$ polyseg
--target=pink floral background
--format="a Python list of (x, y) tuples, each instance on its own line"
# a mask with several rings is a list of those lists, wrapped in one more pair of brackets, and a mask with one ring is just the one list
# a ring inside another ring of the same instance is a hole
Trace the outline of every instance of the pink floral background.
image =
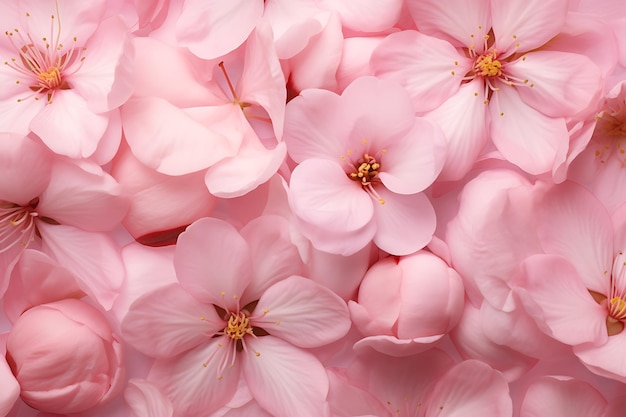
[(615, 0), (6, 0), (0, 2), (0, 265), (0, 417), (623, 417), (626, 395), (626, 2)]

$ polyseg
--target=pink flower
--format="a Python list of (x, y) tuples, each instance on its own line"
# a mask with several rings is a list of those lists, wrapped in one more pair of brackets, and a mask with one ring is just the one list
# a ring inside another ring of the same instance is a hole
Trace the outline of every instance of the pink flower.
[(586, 56), (549, 43), (565, 28), (569, 2), (565, 0), (547, 2), (519, 0), (501, 2), (488, 0), (440, 2), (433, 0), (410, 0), (407, 4), (421, 32), (405, 31), (392, 34), (375, 50), (371, 61), (374, 74), (400, 82), (408, 89), (417, 112), (426, 112), (426, 117), (440, 123), (449, 141), (450, 155), (443, 172), (445, 179), (459, 179), (467, 172), (489, 139), (506, 159), (533, 175), (549, 172), (565, 162), (570, 140), (570, 120), (588, 111), (600, 96), (603, 82), (601, 69)]
[(298, 164), (291, 175), (289, 193), (290, 204), (304, 234), (318, 249), (332, 253), (347, 255), (354, 253), (366, 246), (372, 239), (380, 248), (392, 254), (401, 255), (417, 251), (429, 243), (435, 228), (435, 213), (427, 196), (422, 192), (435, 180), (442, 166), (444, 155), (443, 136), (437, 125), (415, 116), (403, 89), (393, 83), (370, 77), (363, 77), (353, 82), (340, 96), (324, 90), (305, 90), (287, 105), (285, 137), (290, 155)]
[(109, 236), (104, 233), (116, 227), (127, 210), (127, 203), (114, 179), (94, 164), (86, 161), (74, 162), (65, 158), (58, 158), (39, 143), (27, 137), (6, 133), (0, 135), (0, 158), (3, 174), (0, 178), (0, 267), (3, 275), (0, 279), (0, 295), (5, 292), (8, 282), (8, 273), (26, 247), (41, 249), (74, 274), (81, 288), (96, 299), (106, 308), (110, 308), (124, 278), (124, 273), (118, 249)]
[(347, 333), (350, 324), (346, 305), (337, 295), (310, 280), (293, 274), (300, 269), (296, 249), (284, 238), (267, 239), (269, 231), (288, 227), (285, 221), (272, 215), (258, 218), (238, 232), (225, 221), (207, 218), (196, 221), (179, 237), (174, 262), (179, 283), (165, 286), (148, 293), (134, 302), (122, 324), (123, 335), (132, 346), (147, 355), (158, 358), (148, 376), (172, 401), (176, 415), (208, 414), (225, 405), (235, 393), (239, 378), (244, 377), (252, 395), (265, 410), (278, 417), (295, 415), (317, 417), (323, 414), (328, 383), (323, 366), (312, 354), (302, 349), (321, 346), (337, 340)]
[(54, 152), (76, 158), (90, 157), (96, 152), (101, 140), (119, 141), (120, 126), (118, 122), (116, 135), (108, 131), (110, 114), (129, 97), (132, 87), (130, 80), (132, 51), (125, 22), (118, 16), (105, 18), (107, 0), (100, 0), (88, 3), (72, 0), (47, 1), (13, 0), (0, 4), (0, 22), (4, 36), (0, 37), (0, 55), (4, 64), (0, 68), (0, 78), (5, 87), (0, 95), (0, 111), (3, 115), (1, 130), (26, 134), (32, 130)]
[(15, 323), (7, 339), (7, 359), (12, 371), (20, 385), (22, 399), (32, 407), (42, 411), (61, 414), (79, 412), (92, 408), (113, 398), (119, 391), (124, 374), (121, 346), (106, 320), (98, 310), (83, 302), (73, 299), (68, 299), (41, 305), (28, 309)]

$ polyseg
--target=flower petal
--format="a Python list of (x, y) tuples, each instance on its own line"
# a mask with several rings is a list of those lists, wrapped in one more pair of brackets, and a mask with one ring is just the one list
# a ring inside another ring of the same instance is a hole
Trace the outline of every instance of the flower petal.
[(124, 398), (131, 411), (133, 417), (172, 417), (174, 411), (171, 403), (156, 386), (148, 381), (134, 378), (129, 380), (124, 393)]
[(200, 303), (190, 295), (178, 284), (171, 284), (152, 291), (137, 299), (131, 306), (122, 324), (122, 332), (125, 340), (136, 349), (149, 356), (159, 358), (168, 358), (193, 348), (210, 339), (214, 334), (223, 329), (226, 325), (223, 319), (218, 316), (216, 310), (210, 305)]
[(292, 276), (274, 284), (263, 293), (255, 309), (255, 318), (252, 323), (261, 327), (272, 335), (283, 339), (296, 346), (308, 348), (319, 347), (333, 342), (344, 336), (350, 328), (350, 320), (347, 306), (343, 300), (331, 291), (309, 279), (297, 276)]
[(573, 379), (562, 379), (550, 376), (544, 376), (533, 382), (526, 392), (521, 406), (520, 417), (544, 417), (547, 409), (553, 417), (569, 417), (574, 415), (582, 417), (594, 417), (603, 415), (607, 407), (607, 402), (601, 394), (588, 383)]
[(250, 391), (259, 404), (272, 415), (276, 417), (287, 417), (291, 416), (308, 417), (316, 417), (325, 416), (326, 401), (329, 385), (328, 378), (323, 366), (313, 355), (273, 336), (246, 339), (246, 349), (242, 356), (242, 370)]

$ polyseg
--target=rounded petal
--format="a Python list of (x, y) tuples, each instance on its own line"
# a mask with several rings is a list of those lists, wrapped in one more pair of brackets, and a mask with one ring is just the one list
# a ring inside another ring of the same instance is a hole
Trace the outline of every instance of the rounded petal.
[(2, 340), (2, 359), (0, 359), (0, 383), (3, 388), (0, 392), (0, 415), (6, 416), (10, 411), (19, 397), (20, 393), (20, 387), (12, 372), (4, 358), (4, 340)]
[(247, 349), (243, 352), (242, 365), (243, 375), (253, 396), (261, 406), (271, 414), (277, 417), (299, 416), (304, 417), (318, 417), (325, 416), (326, 398), (329, 387), (328, 377), (321, 363), (311, 354), (275, 337), (266, 336), (257, 338), (250, 338), (246, 340)]
[(172, 417), (174, 412), (171, 402), (155, 385), (145, 380), (135, 379), (129, 380), (124, 393), (124, 398), (131, 411), (133, 417)]
[(520, 96), (525, 103), (537, 110), (550, 117), (557, 117), (572, 116), (594, 105), (602, 90), (603, 80), (600, 69), (586, 56), (571, 53), (554, 51), (535, 51), (523, 55), (523, 57), (511, 63), (506, 66), (507, 73), (519, 79), (528, 80), (527, 86), (517, 87)]
[(374, 216), (377, 230), (373, 242), (381, 249), (393, 255), (407, 255), (425, 247), (431, 240), (436, 227), (436, 217), (434, 209), (427, 196), (421, 193), (407, 195), (395, 194), (381, 187), (378, 192), (384, 203), (374, 203)]
[(272, 335), (283, 339), (296, 346), (307, 348), (319, 347), (333, 342), (344, 336), (348, 331), (351, 324), (347, 306), (341, 298), (328, 289), (309, 279), (297, 276), (292, 276), (274, 284), (263, 293), (255, 309), (253, 324), (261, 327)]
[(461, 84), (463, 78), (471, 69), (473, 64), (471, 60), (461, 55), (449, 42), (411, 30), (406, 30), (391, 34), (381, 42), (374, 51), (370, 60), (370, 66), (374, 75), (383, 79), (388, 79), (396, 82), (404, 87), (410, 95), (416, 112), (429, 111), (435, 109), (456, 92)]
[(247, 243), (234, 227), (225, 221), (212, 218), (203, 218), (193, 223), (179, 237), (175, 253), (174, 264), (178, 278), (182, 286), (195, 298), (202, 302), (217, 305), (231, 312), (239, 311), (240, 299), (252, 277), (250, 253)]
[(623, 353), (626, 348), (626, 332), (622, 332), (607, 338), (609, 339), (604, 345), (598, 346), (591, 344), (580, 345), (573, 348), (574, 353), (587, 368), (592, 372), (598, 375), (626, 383), (626, 363), (621, 360)]
[(588, 383), (573, 379), (565, 379), (549, 376), (544, 376), (532, 383), (525, 394), (520, 411), (520, 417), (545, 417), (546, 410), (550, 410), (551, 417), (569, 417), (574, 415), (578, 417), (596, 417), (604, 414), (608, 404), (602, 395)]
[(216, 333), (224, 328), (226, 324), (211, 305), (203, 304), (197, 301), (177, 284), (172, 284), (157, 289), (137, 299), (131, 306), (122, 324), (123, 338), (136, 349), (149, 356), (159, 358), (168, 358), (193, 348), (208, 340)]
[(565, 156), (569, 143), (569, 136), (564, 119), (548, 117), (524, 103), (516, 89), (512, 87), (501, 85), (500, 90), (495, 92), (489, 104), (489, 108), (491, 115), (491, 138), (498, 149), (506, 159), (530, 174), (536, 175), (551, 171), (556, 161)]
[(358, 32), (378, 32), (386, 30), (392, 27), (396, 22), (400, 16), (402, 5), (402, 1), (396, 0), (324, 0), (322, 3), (328, 8), (332, 10), (337, 11), (341, 18), (343, 25)]

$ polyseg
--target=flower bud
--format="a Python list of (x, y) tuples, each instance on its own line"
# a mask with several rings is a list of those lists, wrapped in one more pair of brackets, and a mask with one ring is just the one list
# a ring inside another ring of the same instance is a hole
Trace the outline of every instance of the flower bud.
[(103, 315), (93, 307), (77, 299), (66, 299), (60, 301), (36, 306), (23, 313), (15, 323), (7, 339), (7, 361), (20, 386), (22, 400), (32, 407), (41, 411), (60, 414), (74, 413), (84, 411), (100, 404), (113, 397), (120, 390), (124, 372), (121, 346)]

